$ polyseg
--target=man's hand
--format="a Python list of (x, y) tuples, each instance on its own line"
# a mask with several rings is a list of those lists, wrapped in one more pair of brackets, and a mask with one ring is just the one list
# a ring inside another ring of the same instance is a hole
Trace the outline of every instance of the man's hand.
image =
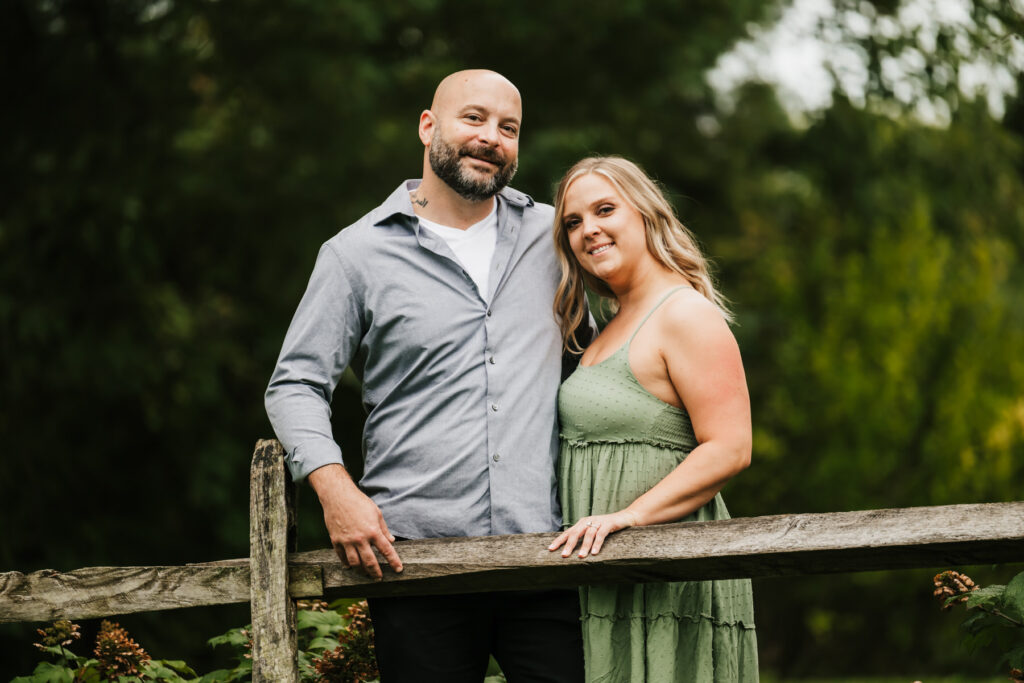
[(309, 475), (309, 481), (317, 493), (324, 512), (325, 523), (333, 546), (341, 562), (347, 567), (360, 566), (369, 577), (382, 580), (382, 571), (372, 549), (377, 549), (397, 573), (403, 571), (402, 563), (392, 544), (395, 539), (390, 533), (379, 509), (374, 502), (357, 487), (342, 465), (333, 464), (317, 469)]

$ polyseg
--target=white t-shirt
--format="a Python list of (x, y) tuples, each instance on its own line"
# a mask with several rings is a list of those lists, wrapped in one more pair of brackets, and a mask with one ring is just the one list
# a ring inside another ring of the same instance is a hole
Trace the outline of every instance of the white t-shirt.
[(497, 201), (494, 201), (494, 206), (488, 216), (481, 221), (463, 230), (442, 225), (418, 216), (420, 224), (431, 232), (445, 241), (476, 285), (482, 299), (488, 302), (490, 268), (495, 248), (497, 235)]

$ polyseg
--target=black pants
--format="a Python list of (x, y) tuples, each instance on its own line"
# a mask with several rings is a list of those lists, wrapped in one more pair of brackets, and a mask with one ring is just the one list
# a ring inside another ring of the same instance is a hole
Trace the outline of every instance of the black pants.
[(492, 653), (510, 683), (575, 683), (584, 681), (579, 599), (577, 590), (547, 590), (368, 599), (374, 629), (376, 652), (382, 683), (482, 683)]

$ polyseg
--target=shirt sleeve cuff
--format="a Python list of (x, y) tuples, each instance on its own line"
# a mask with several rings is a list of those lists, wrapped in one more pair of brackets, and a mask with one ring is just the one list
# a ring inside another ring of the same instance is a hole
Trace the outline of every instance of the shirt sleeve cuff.
[(323, 439), (300, 444), (286, 455), (286, 462), (292, 476), (293, 481), (297, 483), (305, 479), (310, 473), (319, 468), (331, 464), (343, 464), (340, 447), (332, 440)]

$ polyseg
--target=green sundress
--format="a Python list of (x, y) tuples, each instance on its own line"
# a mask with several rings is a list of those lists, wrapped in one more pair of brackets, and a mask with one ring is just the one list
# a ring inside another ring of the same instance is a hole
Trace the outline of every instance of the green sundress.
[[(588, 683), (746, 682), (759, 680), (751, 584), (749, 579), (580, 587), (581, 614)], [(643, 388), (629, 367), (628, 354), (632, 339), (654, 311), (680, 287), (668, 292), (642, 321), (627, 343), (603, 362), (589, 367), (580, 366), (561, 386), (559, 401), (561, 451), (559, 464), (561, 504), (566, 528), (585, 516), (620, 511), (670, 473), (697, 444), (687, 412), (662, 401)], [(726, 519), (730, 517), (720, 494), (681, 522)]]

